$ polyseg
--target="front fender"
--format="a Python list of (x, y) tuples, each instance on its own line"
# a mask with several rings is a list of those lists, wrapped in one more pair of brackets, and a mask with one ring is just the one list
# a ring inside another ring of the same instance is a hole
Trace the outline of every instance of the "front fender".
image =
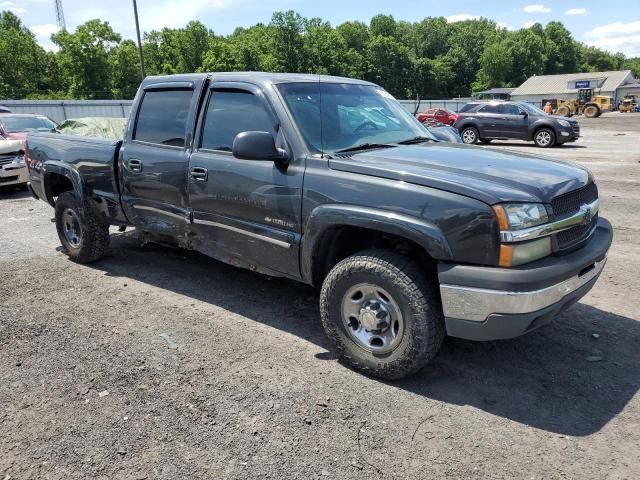
[(424, 248), (431, 257), (437, 260), (449, 260), (453, 258), (452, 252), (445, 236), (439, 227), (419, 218), (378, 209), (358, 206), (357, 205), (324, 205), (316, 207), (310, 214), (302, 237), (301, 252), (301, 272), (304, 279), (311, 284), (313, 277), (313, 258), (318, 249), (320, 240), (325, 232), (331, 228), (345, 226), (366, 228), (398, 236), (410, 240)]

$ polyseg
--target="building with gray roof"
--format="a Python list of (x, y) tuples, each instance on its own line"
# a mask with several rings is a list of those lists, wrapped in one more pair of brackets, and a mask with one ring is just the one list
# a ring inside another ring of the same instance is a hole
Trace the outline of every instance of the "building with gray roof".
[(630, 70), (618, 71), (592, 72), (568, 74), (532, 76), (511, 93), (512, 100), (530, 102), (539, 104), (545, 100), (556, 99), (568, 99), (577, 98), (579, 89), (592, 88), (595, 95), (604, 95), (613, 97), (614, 104), (623, 99), (626, 85), (638, 84)]

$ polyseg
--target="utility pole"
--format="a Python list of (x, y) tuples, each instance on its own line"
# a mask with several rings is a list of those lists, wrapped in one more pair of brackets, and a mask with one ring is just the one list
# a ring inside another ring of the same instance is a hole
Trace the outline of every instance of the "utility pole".
[(137, 36), (138, 49), (139, 49), (140, 63), (141, 77), (143, 81), (145, 77), (145, 72), (143, 52), (141, 41), (140, 29), (139, 24), (137, 6), (136, 0), (133, 0), (133, 4), (135, 20)]
[(66, 29), (66, 25), (62, 6), (61, 0), (56, 0), (55, 2), (56, 18), (56, 22), (58, 31), (64, 30)]

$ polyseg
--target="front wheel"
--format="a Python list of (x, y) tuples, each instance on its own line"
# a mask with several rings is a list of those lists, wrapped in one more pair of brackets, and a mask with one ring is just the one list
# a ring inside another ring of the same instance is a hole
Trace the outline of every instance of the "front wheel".
[(478, 130), (474, 127), (465, 127), (460, 133), (462, 139), (465, 144), (474, 144), (478, 142), (479, 138)]
[(88, 263), (101, 259), (108, 250), (109, 240), (109, 225), (102, 222), (98, 215), (87, 206), (82, 204), (73, 192), (63, 192), (57, 199), (55, 206), (55, 217), (58, 236), (65, 252), (72, 260), (81, 263)]
[(436, 287), (412, 260), (394, 252), (382, 250), (370, 250), (350, 257), (337, 264), (329, 273), (323, 284), (320, 299), (321, 318), (326, 333), (342, 361), (350, 366), (367, 374), (389, 380), (403, 378), (416, 372), (435, 356), (442, 344), (445, 332), (442, 308)]
[(589, 105), (584, 108), (583, 114), (584, 113), (585, 118), (595, 118), (600, 116), (601, 112), (599, 108), (595, 105)]
[(556, 139), (555, 134), (551, 129), (547, 128), (542, 128), (535, 133), (534, 138), (535, 145), (541, 148), (547, 148), (551, 147), (556, 143)]

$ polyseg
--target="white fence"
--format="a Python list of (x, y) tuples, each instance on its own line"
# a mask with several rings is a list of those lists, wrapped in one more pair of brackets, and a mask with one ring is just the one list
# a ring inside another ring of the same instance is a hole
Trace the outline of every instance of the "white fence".
[(400, 102), (406, 109), (412, 113), (417, 112), (421, 112), (431, 108), (445, 108), (454, 112), (458, 112), (461, 107), (474, 100), (470, 98), (461, 98), (457, 99), (436, 99), (420, 100), (419, 102), (416, 100), (400, 100)]
[[(132, 104), (132, 100), (0, 100), (0, 105), (5, 106), (17, 113), (31, 113), (45, 115), (59, 123), (69, 118), (90, 117), (128, 117)], [(459, 99), (431, 99), (418, 101), (414, 100), (400, 100), (401, 104), (411, 113), (424, 111), (430, 108), (446, 108), (455, 112), (459, 111), (463, 106), (473, 100), (469, 98), (461, 98)]]
[(128, 117), (132, 102), (131, 100), (0, 100), (0, 105), (5, 106), (15, 113), (31, 113), (45, 115), (59, 123), (69, 118), (90, 117)]

